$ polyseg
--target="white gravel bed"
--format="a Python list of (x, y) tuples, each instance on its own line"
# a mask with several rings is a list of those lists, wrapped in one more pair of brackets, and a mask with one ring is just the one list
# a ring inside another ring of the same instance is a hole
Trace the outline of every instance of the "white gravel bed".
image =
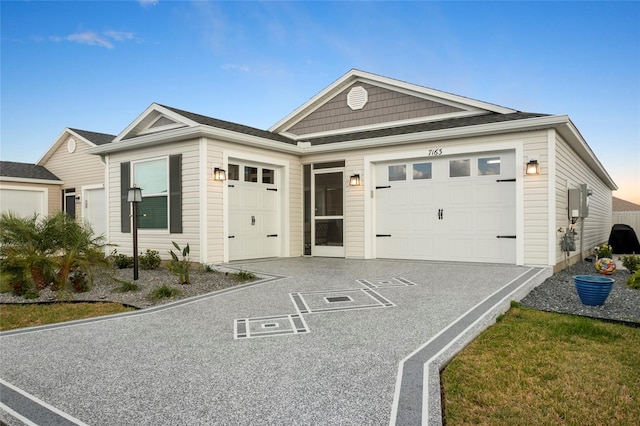
[(611, 293), (602, 306), (589, 306), (581, 303), (574, 284), (573, 275), (600, 275), (595, 269), (593, 262), (583, 261), (553, 275), (542, 284), (531, 291), (520, 303), (524, 306), (545, 311), (578, 315), (604, 319), (640, 323), (640, 290), (629, 288), (626, 283), (630, 276), (629, 270), (619, 269), (609, 276), (615, 280)]
[[(194, 267), (190, 272), (190, 278), (191, 284), (181, 285), (176, 277), (165, 268), (161, 268), (153, 270), (139, 270), (139, 279), (134, 282), (140, 286), (140, 290), (122, 293), (113, 291), (122, 284), (107, 277), (100, 277), (95, 279), (93, 285), (89, 291), (81, 293), (70, 291), (66, 293), (66, 299), (61, 298), (59, 294), (47, 288), (40, 291), (40, 297), (33, 299), (27, 299), (23, 297), (15, 296), (10, 292), (6, 293), (0, 293), (0, 303), (33, 303), (52, 302), (64, 300), (84, 301), (115, 302), (138, 308), (144, 308), (163, 304), (190, 297), (208, 293), (241, 284), (248, 281), (240, 281), (236, 279), (229, 273), (217, 271), (208, 272)], [(148, 299), (148, 295), (154, 289), (164, 285), (180, 290), (183, 295), (170, 298), (166, 298), (154, 301)], [(125, 281), (133, 282), (133, 268), (126, 269), (115, 269), (114, 274), (115, 278)]]

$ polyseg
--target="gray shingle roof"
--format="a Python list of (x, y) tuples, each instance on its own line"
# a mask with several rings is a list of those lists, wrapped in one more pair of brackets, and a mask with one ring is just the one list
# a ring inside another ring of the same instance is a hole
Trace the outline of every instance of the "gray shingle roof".
[(102, 145), (110, 143), (114, 140), (116, 136), (108, 134), (93, 132), (79, 129), (69, 128), (69, 130), (73, 131), (96, 145)]
[(614, 212), (623, 211), (640, 211), (640, 205), (621, 199), (616, 197), (612, 197), (612, 209)]
[(8, 177), (47, 180), (61, 180), (48, 170), (45, 167), (29, 163), (25, 163), (5, 161), (0, 161), (0, 176)]
[(334, 135), (330, 136), (304, 139), (304, 141), (309, 142), (313, 145), (318, 145), (381, 137), (405, 134), (425, 132), (454, 128), (486, 124), (518, 120), (548, 116), (547, 114), (516, 112), (517, 113), (506, 114), (494, 113), (477, 116), (458, 118), (454, 118), (424, 123), (359, 132)]
[(295, 145), (296, 141), (278, 134), (271, 132), (235, 123), (197, 114), (164, 105), (161, 106), (183, 116), (200, 124), (240, 133), (264, 138), (276, 141)]

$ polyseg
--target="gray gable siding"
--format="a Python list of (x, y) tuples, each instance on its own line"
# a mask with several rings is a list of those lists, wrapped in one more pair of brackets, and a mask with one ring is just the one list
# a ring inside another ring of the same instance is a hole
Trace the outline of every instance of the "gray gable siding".
[(4, 177), (8, 177), (29, 179), (52, 180), (60, 180), (60, 179), (44, 167), (38, 165), (27, 163), (4, 161), (0, 161), (0, 176)]
[[(301, 135), (376, 124), (431, 116), (462, 111), (458, 108), (365, 83), (356, 82), (343, 91), (292, 127), (286, 131), (296, 135)], [(368, 101), (363, 109), (354, 111), (347, 104), (347, 95), (353, 86), (360, 86), (366, 89), (368, 93)]]

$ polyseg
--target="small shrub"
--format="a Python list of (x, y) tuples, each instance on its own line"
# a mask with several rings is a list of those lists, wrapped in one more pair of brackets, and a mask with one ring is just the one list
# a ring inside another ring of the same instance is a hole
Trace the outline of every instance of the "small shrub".
[(598, 258), (612, 258), (613, 254), (613, 251), (611, 246), (605, 243), (598, 247), (594, 249)]
[(140, 291), (140, 287), (138, 284), (128, 281), (123, 281), (117, 280), (120, 284), (119, 286), (112, 290), (112, 292), (116, 292), (120, 293), (131, 292)]
[(172, 259), (167, 266), (170, 272), (178, 277), (179, 284), (190, 284), (190, 278), (189, 274), (190, 266), (190, 262), (189, 258), (190, 248), (188, 243), (182, 250), (177, 243), (172, 241), (173, 246), (178, 250), (178, 253), (182, 255), (182, 259), (179, 259), (177, 255), (171, 249), (169, 252), (172, 258)]
[(178, 289), (173, 288), (166, 285), (162, 286), (158, 287), (153, 290), (149, 293), (148, 298), (153, 301), (157, 301), (162, 299), (175, 297), (180, 296), (184, 293)]
[(254, 273), (247, 271), (241, 270), (239, 271), (231, 274), (234, 279), (238, 281), (250, 281), (256, 279), (256, 275)]
[(203, 264), (202, 266), (202, 270), (206, 273), (212, 273), (217, 272), (211, 265), (207, 264)]
[(80, 293), (89, 291), (90, 287), (87, 278), (87, 274), (80, 270), (76, 269), (69, 274), (69, 281), (72, 286), (74, 291)]
[(640, 257), (634, 254), (626, 256), (624, 256), (618, 260), (621, 260), (624, 267), (629, 270), (632, 274), (637, 271), (640, 267)]
[(110, 260), (113, 265), (119, 269), (133, 268), (133, 257), (122, 254), (118, 254), (115, 249), (110, 256)]
[(629, 288), (640, 290), (640, 270), (637, 270), (629, 279), (627, 282)]
[(150, 270), (157, 269), (161, 263), (161, 259), (159, 255), (159, 252), (155, 250), (151, 250), (147, 249), (145, 254), (140, 253), (139, 258), (139, 265), (141, 269), (146, 270)]

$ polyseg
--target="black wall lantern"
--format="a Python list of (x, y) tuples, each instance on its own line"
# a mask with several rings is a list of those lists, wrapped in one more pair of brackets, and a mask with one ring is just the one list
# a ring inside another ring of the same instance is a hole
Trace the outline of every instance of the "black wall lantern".
[(226, 181), (226, 171), (223, 169), (222, 169), (215, 167), (214, 170), (213, 177), (214, 181)]
[(537, 160), (530, 160), (526, 165), (526, 174), (529, 175), (537, 175), (541, 172), (540, 171), (539, 165)]
[(360, 181), (360, 176), (359, 174), (355, 174), (351, 176), (350, 177), (349, 182), (349, 186), (360, 186), (361, 180)]

